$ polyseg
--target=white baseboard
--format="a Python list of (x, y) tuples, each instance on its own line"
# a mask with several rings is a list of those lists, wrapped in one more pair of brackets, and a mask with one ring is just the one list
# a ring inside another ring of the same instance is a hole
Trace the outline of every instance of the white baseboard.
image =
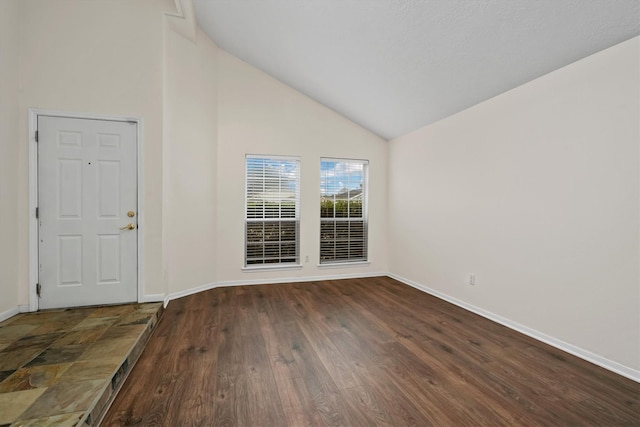
[(220, 287), (243, 286), (269, 284), (291, 283), (330, 280), (336, 280), (354, 278), (361, 278), (383, 276), (387, 276), (387, 273), (379, 272), (375, 273), (361, 273), (347, 274), (329, 275), (305, 277), (295, 277), (260, 279), (225, 281), (216, 282), (207, 284), (194, 288), (169, 294), (164, 298), (165, 308), (170, 301), (176, 299), (191, 295), (200, 292)]
[(12, 317), (20, 312), (19, 307), (14, 307), (10, 309), (0, 313), (0, 322), (4, 321)]
[(490, 312), (457, 299), (418, 283), (394, 274), (388, 273), (388, 276), (426, 293), (458, 306), (523, 334), (552, 346), (599, 366), (637, 382), (640, 382), (640, 371), (633, 369), (610, 360), (586, 350), (553, 337)]
[(148, 295), (144, 295), (140, 298), (138, 302), (141, 303), (164, 302), (164, 294), (150, 294)]
[(316, 276), (294, 277), (263, 279), (224, 281), (218, 282), (218, 286), (237, 286), (250, 285), (271, 284), (292, 283), (316, 281), (333, 280), (360, 278), (383, 276), (387, 276), (387, 272), (376, 272), (372, 273), (354, 273), (346, 274), (328, 275)]
[(171, 300), (180, 298), (191, 295), (197, 293), (209, 290), (214, 288), (219, 287), (218, 283), (214, 282), (212, 283), (206, 284), (193, 288), (168, 294), (164, 299), (164, 303), (165, 309)]
[[(21, 313), (25, 313), (30, 312), (32, 311), (29, 305), (27, 304), (25, 305), (19, 305), (18, 307), (18, 311)], [(35, 311), (34, 309), (33, 311)]]

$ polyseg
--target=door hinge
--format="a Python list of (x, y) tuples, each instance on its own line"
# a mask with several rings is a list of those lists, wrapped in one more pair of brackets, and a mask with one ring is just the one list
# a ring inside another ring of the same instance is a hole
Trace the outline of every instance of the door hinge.
[(36, 207), (35, 210), (35, 216), (37, 220), (39, 217), (39, 207)]
[(36, 292), (38, 297), (40, 298), (41, 296), (41, 286), (38, 282), (36, 285)]
[(38, 142), (39, 142), (39, 134), (37, 129), (35, 132), (35, 141)]

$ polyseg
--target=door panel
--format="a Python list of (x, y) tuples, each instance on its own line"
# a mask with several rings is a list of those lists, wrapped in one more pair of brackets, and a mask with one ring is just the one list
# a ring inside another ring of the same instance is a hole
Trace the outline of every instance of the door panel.
[(101, 285), (120, 282), (120, 248), (121, 244), (119, 235), (100, 235), (98, 238), (98, 257), (97, 264), (98, 268), (97, 277), (97, 283)]
[(38, 116), (38, 147), (39, 265), (39, 282), (41, 286), (40, 309), (129, 302), (137, 301), (137, 227), (122, 230), (128, 223), (137, 224), (137, 213), (132, 217), (126, 216), (129, 211), (137, 212), (137, 161), (136, 124), (125, 122)]
[(81, 219), (82, 215), (82, 161), (77, 159), (57, 159), (58, 165), (58, 192), (59, 196), (58, 205), (58, 215), (59, 219)]
[(58, 271), (59, 277), (57, 281), (59, 286), (82, 286), (82, 236), (78, 235), (65, 235), (63, 236), (58, 236), (58, 247), (59, 251), (58, 258)]
[(112, 161), (99, 161), (97, 168), (97, 179), (98, 183), (97, 187), (98, 217), (102, 219), (113, 218), (117, 218), (120, 211), (120, 199), (119, 178), (121, 174), (120, 163)]

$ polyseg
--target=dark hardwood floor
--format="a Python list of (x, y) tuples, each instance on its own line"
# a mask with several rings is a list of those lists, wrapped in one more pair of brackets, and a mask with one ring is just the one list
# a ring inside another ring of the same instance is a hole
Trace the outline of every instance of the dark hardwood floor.
[(173, 426), (430, 426), (506, 425), (541, 426), (640, 426), (640, 384), (617, 375), (391, 279), (379, 278), (220, 288), (172, 301), (147, 347), (106, 416), (102, 426), (160, 425)]

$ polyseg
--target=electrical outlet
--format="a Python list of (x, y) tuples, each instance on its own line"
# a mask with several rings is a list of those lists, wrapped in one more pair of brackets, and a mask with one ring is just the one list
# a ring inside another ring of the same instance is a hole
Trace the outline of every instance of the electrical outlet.
[(305, 256), (305, 263), (308, 263), (309, 261), (309, 256)]
[(476, 283), (476, 277), (474, 273), (470, 273), (468, 276), (468, 284), (474, 286)]

